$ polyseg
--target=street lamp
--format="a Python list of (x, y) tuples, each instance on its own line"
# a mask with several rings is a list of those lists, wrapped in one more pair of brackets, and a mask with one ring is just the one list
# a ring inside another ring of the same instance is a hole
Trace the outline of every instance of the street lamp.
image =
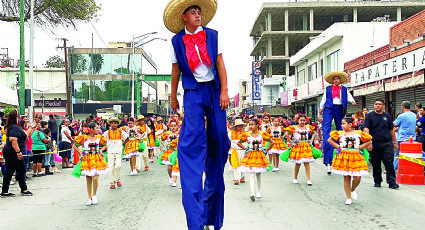
[[(133, 54), (132, 59), (132, 91), (131, 112), (131, 116), (135, 118), (134, 107), (134, 100), (135, 72), (134, 68), (135, 68), (134, 58), (135, 54), (135, 48), (137, 48), (143, 46), (143, 45), (158, 39), (165, 41), (167, 41), (166, 39), (160, 38), (154, 38), (146, 42), (142, 41), (147, 38), (149, 34), (157, 34), (157, 32), (150, 32), (152, 33), (148, 33), (135, 37), (133, 34), (132, 49)], [(137, 89), (138, 96), (137, 107), (137, 115), (139, 115), (140, 109), (139, 107), (140, 101), (139, 97), (140, 93), (140, 87), (138, 84)], [(143, 75), (142, 71), (143, 51), (142, 49), (141, 66), (141, 75)], [(139, 81), (139, 77), (138, 75), (138, 79), (137, 84)]]

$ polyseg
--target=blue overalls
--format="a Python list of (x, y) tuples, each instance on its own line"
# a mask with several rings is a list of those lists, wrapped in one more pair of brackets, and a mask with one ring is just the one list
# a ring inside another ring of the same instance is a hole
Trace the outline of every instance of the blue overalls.
[(335, 122), (336, 130), (342, 130), (341, 125), (342, 120), (344, 116), (344, 109), (346, 109), (348, 100), (347, 97), (347, 88), (342, 85), (341, 92), (341, 97), (342, 105), (333, 105), (332, 90), (331, 86), (326, 87), (326, 88), (326, 100), (323, 113), (323, 121), (322, 125), (323, 135), (323, 144), (324, 160), (324, 164), (332, 165), (334, 147), (329, 144), (328, 139), (329, 139), (332, 125), (332, 119)]
[[(217, 31), (203, 27), (206, 33), (207, 50), (214, 68), (212, 68), (215, 80), (210, 82), (202, 83), (197, 82), (188, 64), (185, 52), (185, 46), (182, 38), (185, 34), (184, 30), (174, 36), (172, 40), (178, 64), (182, 74), (182, 82), (184, 90), (184, 112), (185, 112), (178, 145), (178, 154), (181, 177), (182, 189), (182, 201), (186, 214), (188, 229), (193, 230), (202, 230), (205, 225), (214, 225), (215, 229), (219, 229), (223, 226), (224, 208), (224, 192), (225, 188), (223, 174), (225, 165), (230, 147), (230, 141), (227, 134), (226, 119), (226, 111), (221, 109), (219, 100), (221, 91), (220, 88), (220, 82), (216, 68), (216, 64), (218, 49)], [(204, 190), (202, 184), (202, 176), (205, 171), (205, 179)], [(206, 117), (207, 128), (205, 130), (205, 121), (204, 117)]]

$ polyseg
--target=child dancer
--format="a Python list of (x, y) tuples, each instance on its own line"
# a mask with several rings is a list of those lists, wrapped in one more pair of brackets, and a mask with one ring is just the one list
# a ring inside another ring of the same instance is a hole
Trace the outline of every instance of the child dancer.
[[(304, 164), (306, 172), (308, 186), (313, 186), (310, 177), (310, 168), (309, 163), (314, 162), (311, 146), (314, 140), (316, 134), (314, 127), (306, 124), (307, 120), (307, 116), (303, 114), (295, 116), (298, 122), (298, 126), (291, 126), (286, 129), (292, 136), (292, 140), (287, 132), (285, 135), (288, 144), (292, 146), (289, 157), (289, 160), (295, 162), (294, 176), (293, 183), (296, 184), (298, 183), (298, 175), (301, 164)], [(312, 136), (309, 140), (309, 134), (312, 134)]]
[(139, 147), (140, 141), (143, 137), (143, 136), (140, 132), (140, 128), (134, 124), (134, 118), (129, 118), (127, 122), (128, 126), (121, 127), (121, 130), (122, 129), (129, 134), (129, 141), (126, 143), (124, 153), (124, 158), (129, 159), (130, 159), (130, 164), (131, 170), (130, 175), (137, 175), (136, 164), (136, 157), (141, 157), (143, 153), (139, 152)]
[[(98, 127), (96, 123), (92, 122), (88, 124), (88, 135), (80, 135), (75, 138), (75, 142), (74, 149), (78, 154), (83, 155), (81, 162), (81, 175), (86, 176), (87, 184), (87, 190), (89, 199), (86, 203), (87, 206), (98, 204), (97, 192), (98, 184), (98, 179), (99, 175), (103, 175), (108, 173), (108, 166), (99, 150), (106, 144), (106, 139), (102, 136), (98, 134)], [(84, 151), (81, 153), (78, 146), (83, 146)]]
[(162, 153), (161, 154), (161, 158), (162, 164), (166, 165), (169, 167), (167, 169), (169, 177), (169, 184), (173, 184), (172, 171), (173, 166), (170, 162), (168, 157), (176, 151), (177, 151), (178, 140), (179, 134), (177, 130), (177, 122), (174, 118), (169, 122), (169, 126), (170, 130), (160, 135), (162, 145), (166, 145), (166, 150)]
[(106, 146), (103, 147), (100, 152), (102, 154), (107, 148), (108, 154), (108, 165), (110, 177), (110, 189), (115, 189), (115, 183), (118, 187), (122, 187), (121, 176), (121, 158), (123, 146), (127, 143), (129, 139), (129, 135), (124, 130), (118, 129), (118, 125), (122, 122), (118, 118), (112, 117), (106, 121), (110, 125), (110, 129), (103, 133), (103, 137), (107, 140)]
[(150, 117), (147, 122), (147, 138), (148, 140), (147, 147), (149, 155), (149, 162), (153, 163), (154, 153), (154, 149), (156, 149), (155, 140), (156, 139), (155, 132), (155, 127), (154, 122)]
[(280, 121), (279, 119), (275, 118), (272, 123), (273, 123), (273, 126), (272, 126), (267, 129), (267, 133), (271, 134), (275, 143), (275, 144), (269, 152), (269, 158), (270, 162), (273, 166), (273, 172), (279, 171), (279, 155), (287, 149), (287, 147), (282, 138), (286, 130), (284, 127), (279, 125)]
[[(368, 175), (368, 166), (365, 157), (361, 154), (361, 150), (368, 147), (371, 143), (372, 136), (364, 132), (355, 130), (355, 126), (356, 124), (351, 117), (344, 117), (341, 124), (343, 131), (331, 131), (328, 141), (333, 147), (337, 149), (337, 153), (333, 161), (332, 170), (335, 174), (344, 175), (344, 188), (347, 199), (345, 203), (347, 205), (351, 205), (353, 200), (357, 200), (358, 196), (356, 190), (361, 180), (361, 176)], [(335, 143), (339, 140), (339, 144)], [(353, 177), (352, 183), (351, 181), (351, 177)]]
[(239, 138), (241, 134), (245, 133), (244, 127), (247, 125), (242, 121), (242, 119), (237, 118), (239, 119), (236, 119), (233, 125), (233, 130), (230, 130), (228, 133), (229, 138), (231, 142), (231, 147), (229, 151), (229, 160), (231, 168), (234, 172), (234, 185), (239, 185), (239, 181), (241, 183), (245, 183), (245, 178), (243, 177), (239, 167), (240, 166), (240, 162), (243, 156), (245, 151), (238, 146), (238, 144), (240, 140)]
[(271, 117), (270, 113), (265, 112), (262, 116), (261, 130), (259, 131), (262, 131), (266, 132), (268, 128), (272, 125), (271, 122)]
[[(257, 198), (261, 198), (261, 173), (266, 171), (269, 166), (269, 162), (267, 160), (266, 155), (273, 146), (274, 142), (269, 134), (265, 132), (259, 130), (260, 127), (258, 119), (252, 119), (249, 123), (250, 128), (251, 132), (243, 133), (245, 134), (240, 135), (240, 141), (238, 144), (239, 147), (246, 150), (246, 154), (242, 159), (240, 168), (241, 172), (251, 173), (250, 180), (251, 195), (250, 198), (253, 202)], [(268, 149), (264, 149), (263, 147), (266, 141), (270, 140), (270, 143)], [(257, 192), (255, 196), (255, 178), (257, 178)], [(248, 142), (249, 149), (242, 145), (243, 142)]]

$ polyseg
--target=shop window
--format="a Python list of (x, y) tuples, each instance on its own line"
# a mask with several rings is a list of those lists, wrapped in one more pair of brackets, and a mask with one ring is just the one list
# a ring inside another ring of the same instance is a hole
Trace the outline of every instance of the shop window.
[(311, 81), (317, 79), (317, 63), (315, 63), (309, 66), (308, 67), (308, 81)]

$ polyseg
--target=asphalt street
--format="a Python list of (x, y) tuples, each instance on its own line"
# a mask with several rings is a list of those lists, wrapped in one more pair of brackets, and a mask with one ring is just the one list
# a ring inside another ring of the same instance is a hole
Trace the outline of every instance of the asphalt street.
[[(425, 202), (425, 186), (401, 185), (399, 190), (390, 190), (385, 182), (381, 188), (374, 188), (372, 175), (363, 177), (358, 190), (359, 199), (350, 206), (345, 205), (345, 196), (343, 188), (343, 177), (335, 175), (328, 176), (320, 159), (311, 165), (313, 187), (307, 186), (304, 168), (300, 170), (299, 184), (292, 184), (294, 163), (281, 163), (280, 172), (266, 172), (262, 177), (262, 198), (251, 203), (250, 199), (249, 182), (237, 186), (233, 185), (232, 172), (225, 170), (226, 191), (225, 196), (225, 217), (223, 230), (267, 230), (290, 229), (423, 229)], [(110, 190), (108, 175), (101, 176), (98, 193), (99, 204), (94, 206), (85, 206), (87, 199), (85, 178), (76, 178), (71, 175), (72, 169), (65, 169), (59, 174), (28, 180), (29, 189), (35, 194), (31, 197), (0, 198), (0, 229), (141, 229), (145, 230), (152, 229), (158, 230), (167, 229), (187, 229), (184, 211), (181, 202), (181, 194), (180, 183), (176, 189), (168, 185), (168, 178), (165, 167), (152, 163), (148, 172), (142, 172), (135, 176), (129, 176), (129, 163), (123, 160), (123, 188)], [(11, 185), (10, 192), (19, 194), (19, 185)]]

